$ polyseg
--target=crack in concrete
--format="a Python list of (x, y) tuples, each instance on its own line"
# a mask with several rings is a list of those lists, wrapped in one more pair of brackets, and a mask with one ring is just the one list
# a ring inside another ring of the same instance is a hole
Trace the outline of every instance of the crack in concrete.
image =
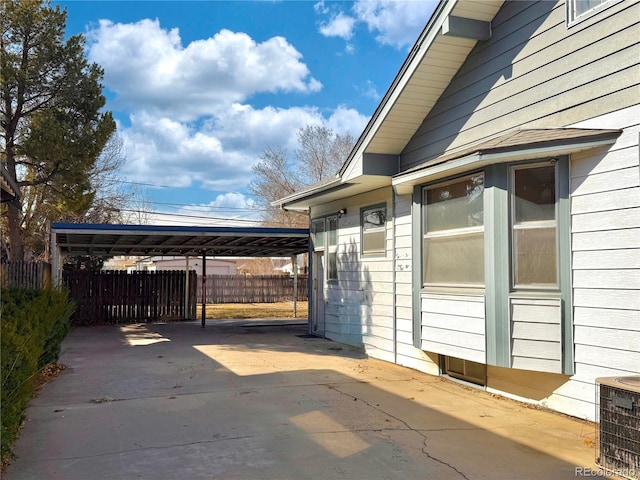
[(65, 460), (79, 460), (104, 457), (126, 453), (149, 450), (159, 450), (180, 447), (184, 447), (203, 444), (211, 444), (226, 441), (240, 440), (248, 438), (252, 438), (256, 435), (243, 435), (245, 436), (229, 437), (223, 437), (210, 440), (203, 440), (178, 444), (174, 444), (162, 446), (142, 446), (137, 448), (133, 448), (112, 452), (106, 452), (92, 455), (80, 456), (66, 457), (50, 458), (38, 460), (33, 460), (36, 462), (58, 461)]
[[(402, 419), (386, 411), (381, 408), (351, 394), (341, 390), (332, 385), (327, 385), (332, 389), (343, 395), (362, 402), (371, 408), (384, 414), (394, 419), (404, 425), (405, 425), (407, 430), (414, 432), (423, 438), (423, 444), (422, 453), (428, 458), (449, 468), (457, 473), (465, 480), (469, 480), (469, 478), (461, 471), (449, 463), (432, 455), (428, 452), (427, 437), (425, 433), (421, 430), (415, 429), (409, 425), (409, 423)], [(441, 429), (439, 430), (430, 430), (433, 431), (450, 431), (454, 429)], [(392, 429), (384, 429), (388, 431)]]
[[(179, 397), (193, 395), (202, 395), (224, 393), (236, 391), (240, 391), (237, 387), (230, 388), (216, 388), (204, 390), (198, 390), (183, 392), (174, 391), (170, 394), (164, 393), (159, 393), (155, 395), (124, 397), (97, 397), (104, 399), (108, 398), (108, 401), (93, 401), (96, 399), (89, 399), (88, 401), (67, 403), (44, 403), (34, 404), (32, 408), (70, 407), (91, 404), (99, 405), (103, 403), (107, 403), (153, 399), (159, 399), (171, 397)], [(261, 390), (267, 390), (291, 388), (326, 386), (330, 384), (322, 383), (295, 383), (297, 384), (267, 385), (260, 385), (256, 387), (247, 387)], [(355, 384), (365, 384), (368, 382), (362, 381), (346, 381), (342, 382), (337, 382), (332, 384), (344, 385)], [(168, 387), (160, 387), (164, 390), (177, 390), (176, 385)], [(180, 387), (186, 389), (191, 388), (191, 386), (180, 385)]]

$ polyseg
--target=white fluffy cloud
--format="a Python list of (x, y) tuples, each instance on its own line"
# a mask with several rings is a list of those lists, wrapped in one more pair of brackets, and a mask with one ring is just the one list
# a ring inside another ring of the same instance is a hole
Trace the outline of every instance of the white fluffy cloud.
[(438, 1), (432, 0), (398, 1), (393, 0), (359, 0), (354, 5), (353, 9), (357, 18), (368, 26), (369, 30), (377, 33), (376, 40), (382, 44), (388, 44), (398, 48), (411, 45), (416, 41), (418, 35), (431, 14)]
[(283, 146), (293, 152), (297, 147), (296, 133), (301, 126), (325, 123), (338, 133), (350, 133), (357, 139), (368, 119), (355, 110), (339, 106), (326, 120), (315, 108), (301, 108), (279, 109), (272, 107), (256, 109), (248, 105), (236, 104), (195, 127), (170, 119), (142, 113), (131, 116), (131, 126), (122, 130), (128, 159), (125, 172), (127, 176), (142, 182), (166, 185), (185, 186), (197, 184), (213, 190), (241, 190), (246, 186), (251, 175), (251, 166), (259, 160), (259, 156), (267, 146)]
[[(333, 11), (322, 2), (315, 5), (316, 13), (330, 16), (329, 21), (320, 23), (319, 32), (327, 37), (338, 37), (348, 40), (352, 38), (355, 26), (359, 22), (365, 24), (370, 32), (374, 33), (378, 42), (400, 48), (412, 45), (431, 14), (438, 0), (357, 0), (352, 7), (352, 16), (340, 11)], [(347, 45), (348, 50), (353, 46)]]
[(347, 15), (342, 12), (338, 12), (337, 14), (332, 15), (329, 21), (321, 23), (319, 31), (323, 35), (329, 37), (339, 37), (349, 41), (353, 35), (353, 30), (356, 22), (355, 18)]
[[(259, 44), (245, 34), (222, 30), (209, 38), (183, 45), (178, 30), (164, 30), (158, 21), (145, 19), (135, 23), (124, 24), (103, 20), (88, 35), (88, 56), (91, 61), (99, 63), (105, 70), (104, 83), (114, 96), (111, 107), (129, 116), (118, 128), (124, 140), (127, 161), (123, 172), (131, 181), (180, 187), (196, 186), (219, 191), (243, 191), (251, 178), (251, 168), (267, 146), (283, 146), (292, 151), (297, 148), (296, 133), (302, 126), (326, 123), (338, 133), (350, 133), (357, 139), (368, 119), (351, 108), (337, 107), (333, 112), (311, 107), (278, 108), (271, 106), (256, 108), (248, 103), (250, 96), (265, 92), (311, 93), (321, 89), (321, 84), (312, 77), (299, 52), (282, 37), (273, 37)], [(217, 203), (245, 200), (230, 195), (216, 198)]]
[(177, 219), (178, 223), (183, 223), (187, 221), (194, 224), (223, 226), (235, 225), (244, 226), (252, 226), (260, 221), (260, 214), (256, 207), (254, 200), (238, 192), (231, 192), (218, 195), (214, 200), (205, 204), (195, 204), (180, 208), (176, 211), (166, 209), (166, 215), (158, 223), (171, 219)]
[(104, 67), (106, 84), (117, 96), (118, 106), (167, 114), (184, 121), (192, 120), (204, 115), (209, 115), (234, 102), (240, 102), (257, 93), (266, 92), (313, 92), (321, 89), (321, 84), (311, 76), (307, 66), (301, 61), (302, 55), (282, 37), (273, 37), (259, 44), (246, 34), (222, 30), (211, 37), (183, 46), (177, 29), (164, 30), (158, 20), (145, 19), (131, 24), (123, 24), (101, 19), (98, 28), (89, 33), (88, 58)]

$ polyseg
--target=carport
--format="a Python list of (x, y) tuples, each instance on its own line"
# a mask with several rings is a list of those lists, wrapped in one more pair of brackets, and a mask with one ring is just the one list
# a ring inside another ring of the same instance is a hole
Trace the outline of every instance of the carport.
[[(309, 249), (309, 230), (294, 228), (238, 227), (213, 227), (97, 224), (55, 223), (51, 227), (52, 274), (56, 282), (60, 282), (62, 269), (62, 256), (100, 256), (104, 257), (123, 256), (149, 256), (158, 255), (185, 256), (188, 269), (188, 257), (202, 256), (202, 287), (205, 288), (207, 255), (223, 257), (290, 257), (295, 266), (298, 254), (307, 253)], [(294, 301), (297, 295), (297, 269), (294, 267)], [(206, 305), (203, 300), (202, 309), (202, 327), (205, 326)]]

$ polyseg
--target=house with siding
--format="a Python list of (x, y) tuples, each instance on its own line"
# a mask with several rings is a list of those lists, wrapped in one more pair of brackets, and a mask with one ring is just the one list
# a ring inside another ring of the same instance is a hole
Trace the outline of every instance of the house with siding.
[(633, 0), (482, 1), (442, 0), (431, 17), (338, 175), (276, 202), (284, 209), (309, 212), (311, 221), (311, 270), (310, 331), (340, 342), (362, 346), (371, 357), (481, 386), (489, 391), (587, 419), (595, 418), (596, 377), (640, 375), (640, 2)]

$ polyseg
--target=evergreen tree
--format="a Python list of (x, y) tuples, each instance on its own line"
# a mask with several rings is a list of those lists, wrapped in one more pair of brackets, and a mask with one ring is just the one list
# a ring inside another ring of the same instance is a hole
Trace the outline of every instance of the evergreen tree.
[(1, 159), (10, 176), (20, 188), (20, 198), (3, 206), (3, 243), (9, 247), (9, 259), (18, 261), (46, 251), (47, 222), (79, 217), (90, 210), (96, 196), (96, 183), (93, 177), (100, 154), (116, 129), (111, 113), (102, 111), (106, 101), (102, 93), (103, 70), (96, 64), (90, 64), (84, 56), (84, 38), (81, 34), (64, 39), (67, 13), (58, 6), (52, 7), (50, 3), (30, 0), (1, 0), (0, 5), (0, 20), (2, 31), (0, 58), (0, 121), (2, 128)]

